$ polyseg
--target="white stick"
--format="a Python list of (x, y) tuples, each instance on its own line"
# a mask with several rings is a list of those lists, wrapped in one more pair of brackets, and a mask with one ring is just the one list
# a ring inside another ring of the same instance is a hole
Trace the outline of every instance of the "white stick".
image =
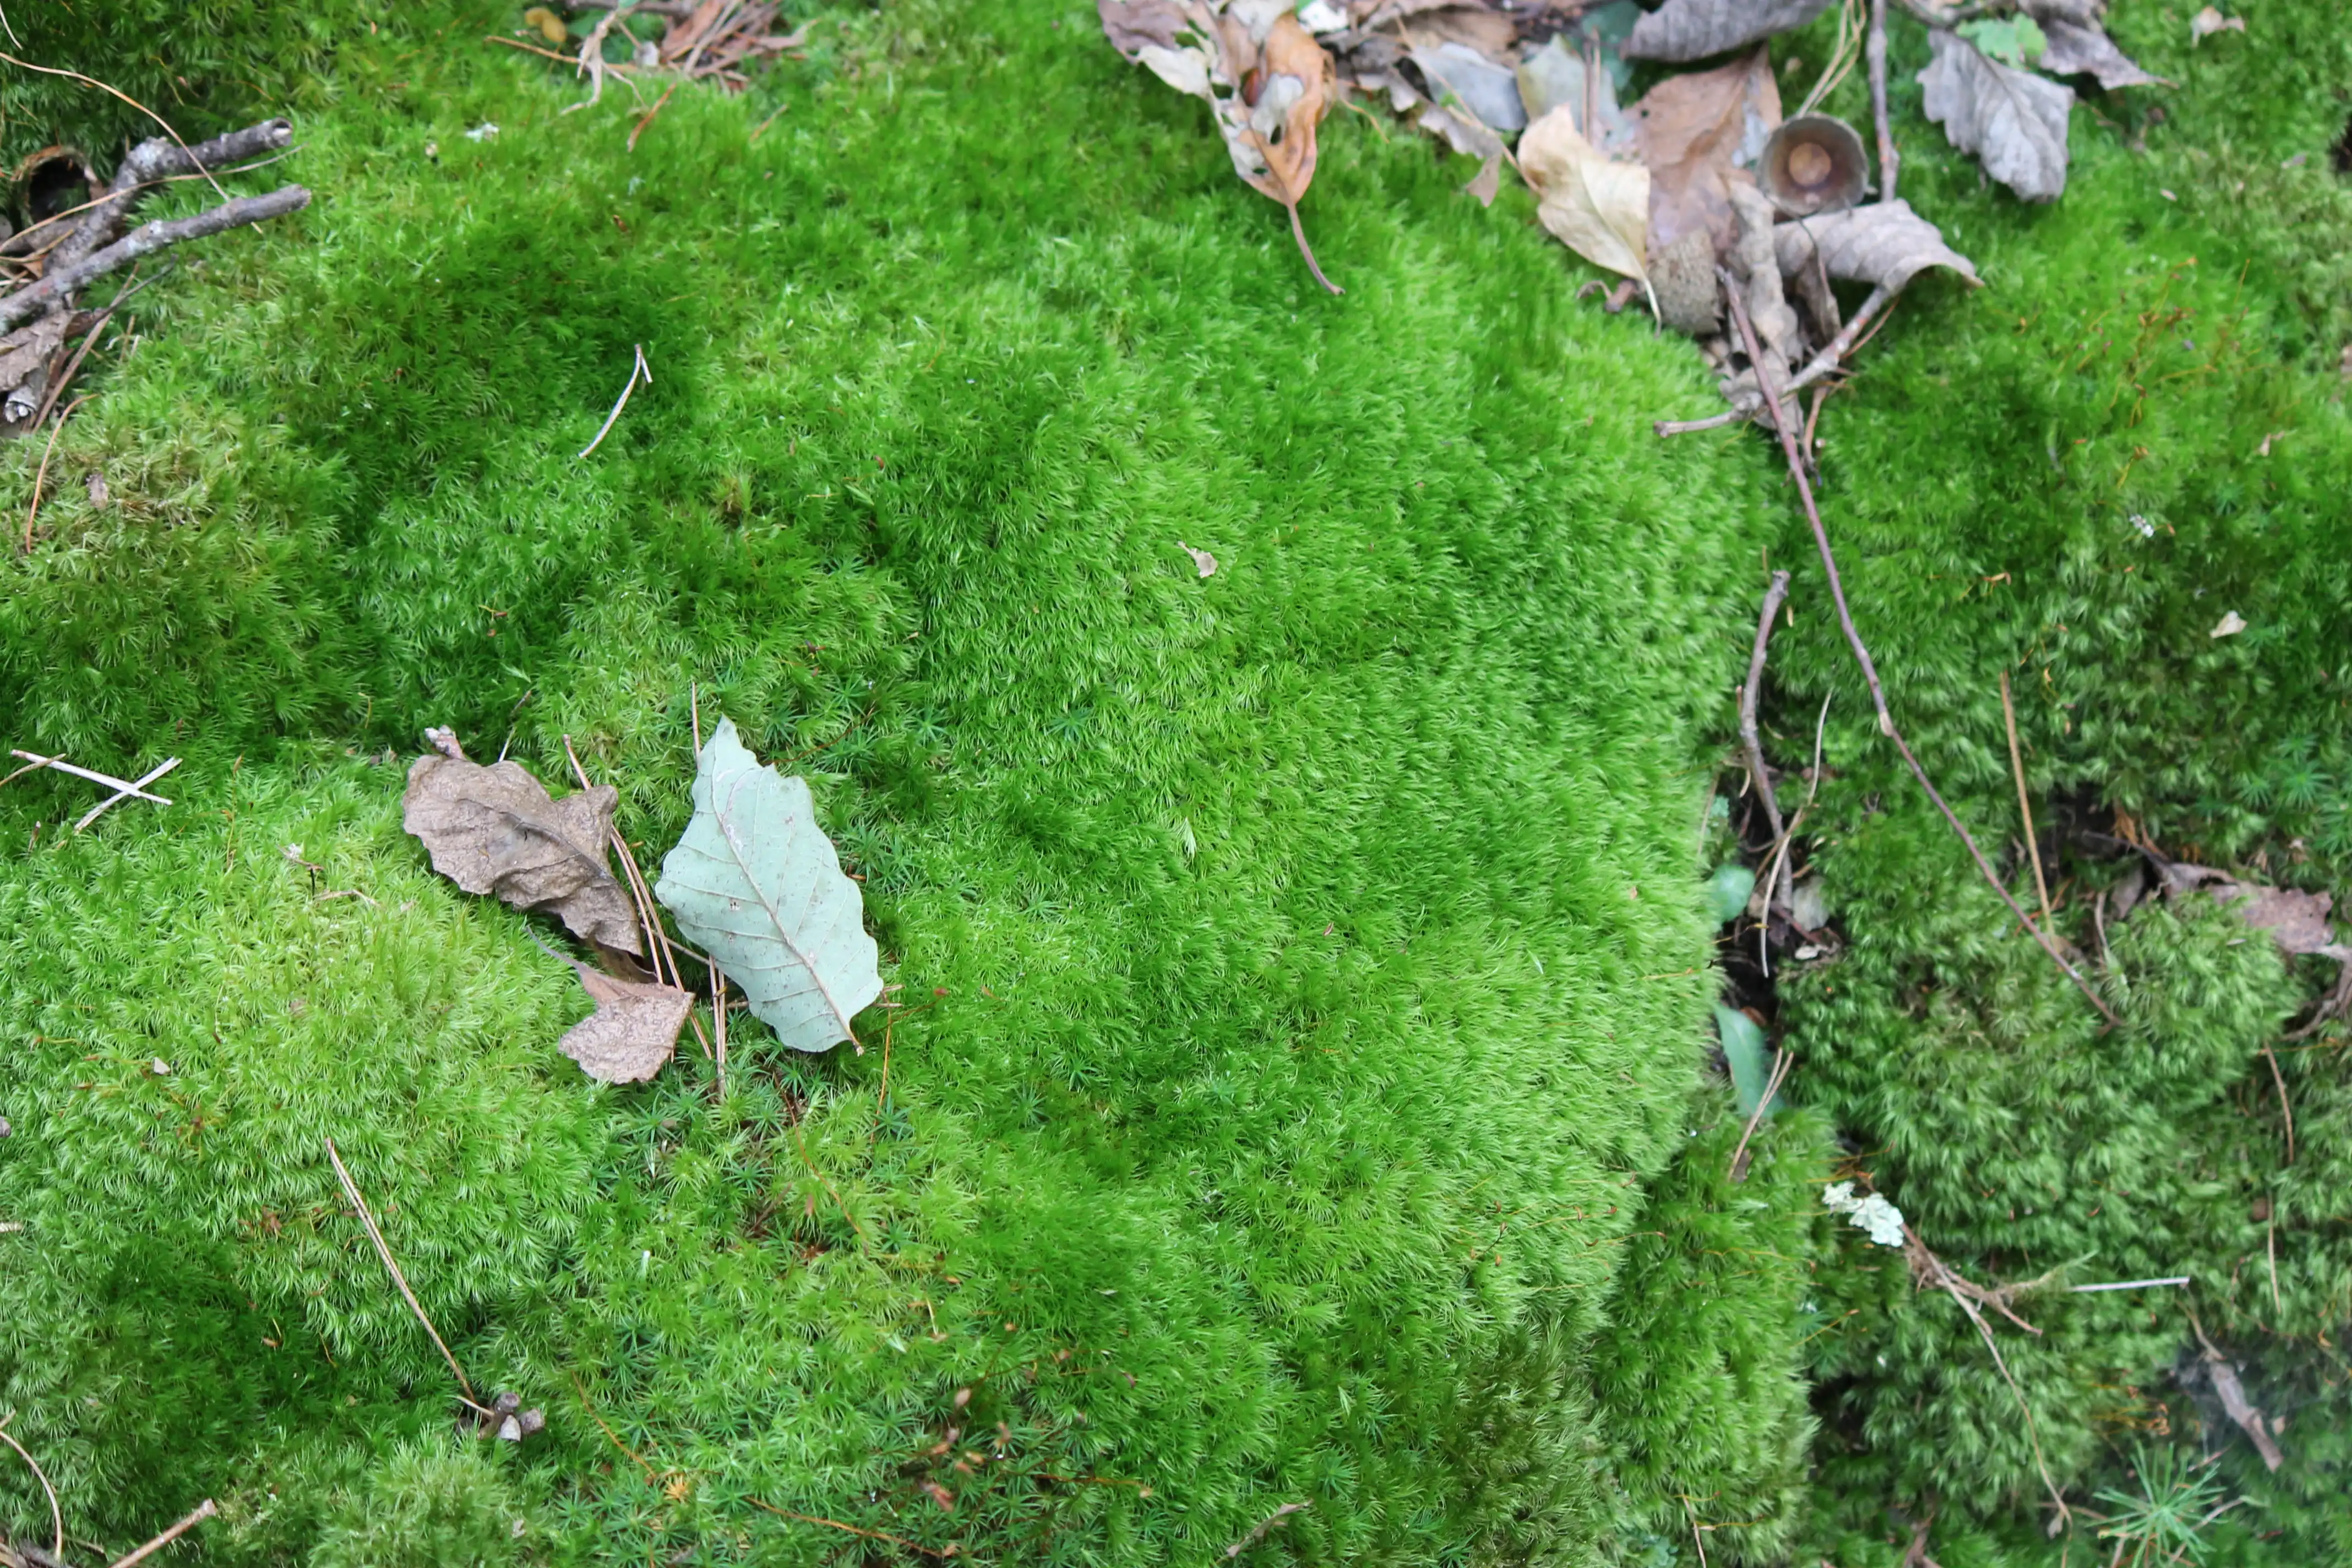
[(12, 750), (12, 755), (39, 766), (47, 767), (106, 785), (136, 796), (166, 805), (173, 803), (169, 799), (148, 793), (138, 785), (121, 779), (65, 762), (61, 757), (49, 757), (20, 750)]
[(577, 456), (585, 458), (600, 445), (618, 419), (640, 378), (648, 385), (653, 379), (640, 344), (633, 344), (635, 359), (629, 378), (605, 421), (590, 443)]
[(2073, 1286), (2068, 1288), (2072, 1292), (2084, 1293), (2119, 1290), (2155, 1287), (2184, 1286), (2191, 1282), (2189, 1275), (2152, 1279)]
[(131, 784), (128, 785), (92, 808), (76, 822), (74, 830), (78, 833), (85, 829), (113, 805), (142, 791), (143, 787), (169, 773), (180, 763), (180, 759), (174, 757), (169, 759)]

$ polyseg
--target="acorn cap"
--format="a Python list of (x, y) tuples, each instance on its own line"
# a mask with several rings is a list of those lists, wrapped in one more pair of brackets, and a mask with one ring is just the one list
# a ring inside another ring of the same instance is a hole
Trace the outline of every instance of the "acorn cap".
[(1759, 184), (1783, 216), (1801, 218), (1854, 206), (1864, 194), (1868, 178), (1868, 163), (1863, 142), (1853, 127), (1832, 116), (1803, 115), (1782, 123), (1768, 141), (1756, 168)]

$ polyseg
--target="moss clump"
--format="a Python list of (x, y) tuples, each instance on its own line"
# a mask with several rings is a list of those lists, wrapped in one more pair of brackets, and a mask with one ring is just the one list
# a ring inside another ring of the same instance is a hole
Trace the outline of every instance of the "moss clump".
[[(5, 793), (0, 1014), (12, 1042), (0, 1211), (26, 1225), (0, 1287), (0, 1381), (86, 1535), (128, 1541), (212, 1492), (224, 1558), (344, 1562), (480, 1552), (512, 1487), (535, 1552), (828, 1560), (887, 1536), (999, 1561), (1201, 1561), (1290, 1500), (1289, 1550), (1347, 1562), (1589, 1556), (1622, 1511), (1596, 1464), (1622, 1441), (1588, 1364), (1652, 1178), (1683, 1141), (1708, 989), (1692, 856), (1712, 690), (1690, 674), (1737, 657), (1726, 586), (1761, 522), (1752, 472), (1736, 453), (1655, 444), (1645, 419), (1704, 389), (1686, 353), (1578, 308), (1525, 204), (1483, 214), (1417, 146), (1335, 133), (1313, 198), (1319, 251), (1351, 291), (1331, 301), (1299, 272), (1282, 214), (1239, 186), (1194, 111), (1038, 5), (850, 34), (782, 85), (792, 107), (756, 144), (744, 102), (681, 90), (629, 152), (626, 95), (568, 117), (569, 82), (456, 32), (339, 39), (332, 110), (305, 123), (301, 176), (328, 195), (295, 225), (222, 244), (142, 322), (142, 347), (59, 441), (36, 551), (9, 563), (0, 719), (97, 763), (168, 742), (187, 757), (173, 809), (60, 837), (70, 782), (28, 777)], [(553, 1050), (583, 1003), (509, 912), (434, 882), (396, 826), (400, 770), (360, 760), (437, 721), (561, 779), (563, 735), (625, 788), (625, 826), (656, 853), (683, 823), (695, 699), (812, 782), (866, 895), (902, 1012), (868, 1017), (866, 1049), (802, 1059), (740, 1025), (725, 1098), (695, 1050), (650, 1088), (600, 1091)], [(436, 1321), (472, 1374), (549, 1409), (547, 1436), (489, 1459), (454, 1459), (447, 1376), (341, 1208), (321, 1142), (336, 1137)], [(656, 376), (590, 460), (581, 459), (640, 342)]]

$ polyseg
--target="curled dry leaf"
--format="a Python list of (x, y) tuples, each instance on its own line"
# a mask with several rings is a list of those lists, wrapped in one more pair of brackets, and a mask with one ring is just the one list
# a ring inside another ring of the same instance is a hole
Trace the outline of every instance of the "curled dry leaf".
[(1774, 235), (1779, 266), (1784, 277), (1798, 278), (1811, 271), (1816, 253), (1831, 278), (1864, 282), (1893, 290), (1900, 290), (1918, 272), (1929, 267), (1946, 267), (1975, 284), (1981, 282), (1970, 260), (1947, 247), (1937, 227), (1915, 213), (1907, 202), (1900, 198), (1776, 226)]
[(1647, 168), (1607, 159), (1578, 132), (1572, 111), (1561, 105), (1531, 125), (1518, 144), (1520, 170), (1538, 196), (1538, 216), (1547, 229), (1590, 262), (1646, 282), (1645, 241), (1651, 180)]
[(1728, 191), (1732, 184), (1753, 180), (1738, 164), (1752, 165), (1782, 113), (1767, 51), (1759, 48), (1745, 58), (1714, 70), (1679, 74), (1658, 83), (1633, 108), (1641, 159), (1651, 173), (1646, 254), (1654, 256), (1690, 232), (1706, 232), (1718, 254), (1731, 246), (1738, 226)]
[(731, 721), (722, 721), (702, 750), (693, 794), (695, 814), (683, 837), (666, 858), (655, 896), (677, 916), (682, 931), (707, 951), (786, 1047), (814, 1053), (853, 1037), (850, 1020), (881, 995), (877, 943), (863, 929), (861, 892), (843, 872), (835, 847), (816, 823), (807, 783), (760, 764), (741, 744)]
[(2292, 955), (2317, 955), (2352, 963), (2352, 945), (2336, 942), (2329, 921), (2332, 896), (2240, 880), (2214, 868), (2158, 859), (2156, 866), (2166, 895), (2176, 899), (2200, 889), (2237, 912), (2248, 926), (2268, 932), (2283, 952)]
[(2046, 18), (2041, 24), (2047, 43), (2037, 62), (2041, 69), (2053, 76), (2091, 75), (2104, 89), (2112, 90), (2132, 86), (2165, 85), (2163, 79), (2147, 72), (2124, 54), (2101, 26)]
[(2063, 192), (2068, 170), (2067, 123), (2074, 98), (2073, 89), (2029, 72), (1999, 64), (1951, 31), (1931, 30), (1932, 63), (1916, 79), (1924, 89), (1927, 118), (1942, 124), (1952, 145), (1979, 156), (1986, 172), (2029, 201), (2050, 201)]
[(1180, 545), (1192, 559), (1195, 566), (1198, 577), (1205, 579), (1214, 574), (1218, 568), (1218, 562), (1211, 552), (1192, 547), (1180, 541)]
[(568, 958), (596, 1008), (593, 1014), (566, 1032), (558, 1044), (592, 1078), (613, 1083), (640, 1082), (655, 1077), (674, 1053), (677, 1037), (694, 1003), (693, 994), (666, 984), (628, 982)]
[[(1557, 36), (1522, 55), (1516, 70), (1517, 87), (1528, 121), (1538, 120), (1556, 107), (1568, 107), (1574, 112), (1576, 127), (1587, 141), (1612, 155), (1636, 148), (1638, 135), (1632, 117), (1619, 103), (1614, 78), (1607, 68), (1588, 68), (1586, 58), (1566, 47), (1562, 37)], [(1585, 122), (1589, 95), (1591, 124)]]
[(1741, 48), (1811, 20), (1827, 7), (1828, 0), (1665, 0), (1665, 4), (1637, 21), (1621, 50), (1624, 58), (1684, 62)]
[(2249, 624), (2233, 609), (2224, 615), (2209, 635), (2210, 638), (2217, 639), (2241, 634), (2248, 629)]
[(513, 761), (483, 767), (459, 757), (438, 753), (421, 756), (411, 765), (404, 804), (404, 828), (426, 845), (434, 868), (468, 892), (494, 894), (514, 908), (554, 913), (576, 937), (628, 953), (642, 953), (639, 931), (629, 896), (605, 863), (618, 792), (608, 784), (551, 800), (542, 785)]
[(1298, 247), (1318, 281), (1335, 294), (1342, 291), (1323, 274), (1306, 240), (1297, 206), (1311, 184), (1317, 159), (1316, 129), (1335, 97), (1332, 59), (1286, 5), (1256, 0), (1097, 0), (1105, 34), (1128, 59), (1145, 65), (1168, 84), (1209, 104), (1237, 173), (1249, 185), (1286, 207)]

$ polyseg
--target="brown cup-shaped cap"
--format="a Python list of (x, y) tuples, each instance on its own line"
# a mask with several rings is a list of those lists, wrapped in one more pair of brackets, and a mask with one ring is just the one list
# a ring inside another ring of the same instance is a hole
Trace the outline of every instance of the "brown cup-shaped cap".
[(1842, 210), (1858, 203), (1867, 188), (1868, 166), (1863, 142), (1854, 129), (1841, 120), (1827, 115), (1805, 115), (1785, 121), (1769, 139), (1758, 165), (1758, 181), (1781, 215), (1799, 217)]

